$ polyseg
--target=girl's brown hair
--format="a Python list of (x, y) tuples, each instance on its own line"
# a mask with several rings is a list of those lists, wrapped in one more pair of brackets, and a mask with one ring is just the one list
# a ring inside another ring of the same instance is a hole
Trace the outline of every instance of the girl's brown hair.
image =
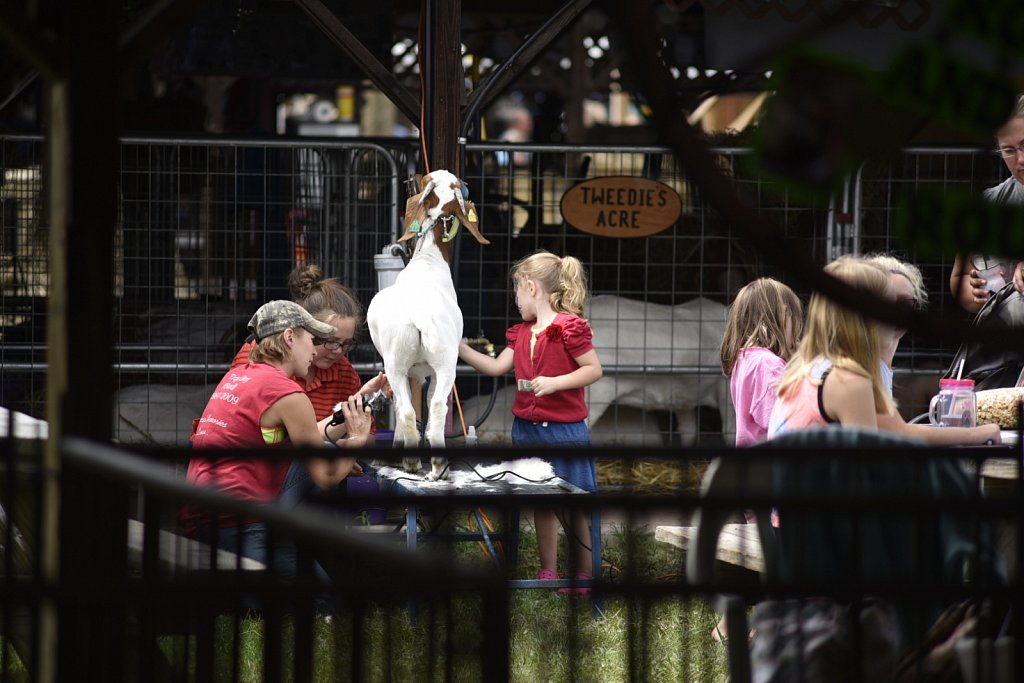
[(750, 347), (765, 347), (787, 362), (797, 348), (803, 326), (803, 311), (799, 299), (790, 287), (772, 278), (760, 278), (749, 283), (740, 290), (731, 306), (720, 350), (721, 367), (726, 377), (730, 376), (741, 351)]
[(289, 274), (288, 285), (293, 301), (302, 306), (317, 319), (326, 322), (335, 317), (355, 319), (357, 331), (363, 324), (363, 308), (355, 294), (350, 288), (344, 285), (336, 278), (325, 278), (321, 268), (315, 264), (309, 264), (295, 269)]
[(512, 267), (511, 274), (513, 281), (526, 280), (535, 280), (549, 295), (549, 303), (554, 311), (583, 317), (585, 303), (589, 295), (586, 272), (582, 264), (577, 258), (570, 256), (559, 257), (547, 251), (542, 250), (523, 258)]

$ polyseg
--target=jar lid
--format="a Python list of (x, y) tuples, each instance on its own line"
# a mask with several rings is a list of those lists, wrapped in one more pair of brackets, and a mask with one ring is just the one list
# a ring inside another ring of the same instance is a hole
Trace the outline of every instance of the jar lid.
[(975, 383), (974, 379), (940, 379), (940, 388), (961, 389), (974, 389)]

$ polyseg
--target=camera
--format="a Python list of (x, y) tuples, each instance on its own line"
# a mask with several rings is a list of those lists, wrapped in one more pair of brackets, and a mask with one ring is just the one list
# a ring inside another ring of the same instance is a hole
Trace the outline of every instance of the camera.
[[(363, 409), (369, 408), (372, 414), (376, 412), (387, 403), (388, 399), (381, 389), (371, 394), (361, 396)], [(341, 408), (343, 403), (339, 402), (334, 409), (334, 414), (330, 423), (331, 426), (339, 425), (345, 423), (345, 417)]]

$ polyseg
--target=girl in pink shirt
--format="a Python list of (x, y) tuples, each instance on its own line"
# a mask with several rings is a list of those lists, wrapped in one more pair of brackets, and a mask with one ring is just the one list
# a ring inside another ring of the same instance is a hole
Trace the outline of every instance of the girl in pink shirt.
[[(769, 278), (760, 278), (748, 284), (740, 290), (730, 308), (720, 352), (722, 372), (730, 379), (730, 391), (736, 417), (736, 447), (749, 446), (766, 438), (769, 421), (775, 401), (778, 381), (798, 344), (803, 325), (802, 305), (793, 290), (779, 281)], [(715, 641), (723, 640), (725, 631), (725, 617), (721, 617), (712, 634)], [(752, 521), (752, 514), (747, 513), (748, 521)]]
[(778, 381), (798, 344), (803, 324), (802, 306), (796, 294), (785, 284), (770, 278), (761, 278), (748, 284), (740, 290), (731, 306), (720, 351), (721, 365), (724, 374), (730, 378), (730, 390), (736, 416), (736, 447), (749, 446), (767, 437), (769, 419), (775, 402)]

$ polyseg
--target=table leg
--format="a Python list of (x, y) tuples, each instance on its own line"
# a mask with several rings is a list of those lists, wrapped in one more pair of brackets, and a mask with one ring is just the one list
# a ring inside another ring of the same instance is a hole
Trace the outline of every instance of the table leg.
[(418, 518), (418, 511), (416, 505), (408, 505), (406, 516), (407, 540), (407, 549), (411, 551), (415, 551), (417, 546)]
[[(592, 570), (591, 575), (595, 583), (601, 582), (602, 574), (602, 549), (601, 526), (601, 516), (599, 508), (593, 508), (591, 512), (591, 538), (592, 560)], [(603, 599), (598, 592), (594, 591), (592, 600), (593, 616), (597, 617), (603, 613)]]
[(473, 513), (483, 541), (488, 552), (495, 564), (499, 572), (502, 570), (501, 561), (489, 535), (487, 527), (485, 527), (479, 508), (476, 508)]
[(507, 541), (507, 575), (513, 578), (518, 568), (518, 556), (520, 527), (520, 512), (519, 508), (514, 506), (509, 508), (509, 512), (506, 516), (506, 530), (505, 537)]
[[(407, 540), (407, 547), (409, 551), (415, 551), (417, 546), (418, 534), (418, 511), (417, 506), (411, 504), (407, 506), (406, 518)], [(415, 598), (410, 598), (408, 606), (410, 621), (413, 625), (418, 625), (418, 610)]]

